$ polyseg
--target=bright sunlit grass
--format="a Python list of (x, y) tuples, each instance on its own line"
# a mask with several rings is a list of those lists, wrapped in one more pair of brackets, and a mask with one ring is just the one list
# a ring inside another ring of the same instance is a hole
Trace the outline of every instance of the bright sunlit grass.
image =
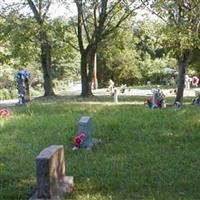
[[(77, 104), (72, 104), (63, 99), (53, 99), (49, 100), (42, 100), (27, 107), (11, 107), (13, 115), (8, 120), (0, 119), (0, 200), (24, 200), (31, 196), (35, 189), (36, 184), (35, 175), (35, 158), (41, 150), (52, 144), (61, 144), (65, 146), (66, 168), (67, 175), (73, 175), (75, 180), (75, 188), (73, 193), (65, 199), (82, 200), (89, 199), (108, 200), (112, 199), (117, 200), (173, 200), (180, 199), (189, 200), (200, 199), (200, 158), (199, 160), (200, 150), (199, 146), (200, 142), (200, 108), (191, 105), (187, 105), (179, 112), (175, 112), (172, 107), (162, 110), (150, 110), (142, 105), (127, 105), (93, 104), (85, 103), (79, 99)], [(82, 115), (89, 115), (93, 117), (93, 137), (102, 139), (102, 144), (96, 147), (92, 152), (83, 150), (72, 152), (72, 141), (77, 132), (78, 121)]]

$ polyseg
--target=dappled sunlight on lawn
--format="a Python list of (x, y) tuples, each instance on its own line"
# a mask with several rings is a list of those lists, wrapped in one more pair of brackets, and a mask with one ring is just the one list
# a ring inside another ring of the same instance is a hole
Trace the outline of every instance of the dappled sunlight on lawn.
[[(97, 193), (83, 193), (83, 195), (81, 191), (80, 193), (82, 194), (78, 194), (72, 199), (79, 200), (113, 200), (113, 199), (112, 195)], [(65, 198), (60, 199), (62, 200), (66, 200), (71, 198), (67, 197)]]
[[(75, 184), (75, 188), (73, 193), (69, 195), (66, 199), (81, 200), (108, 200), (112, 199), (117, 200), (124, 200), (141, 199), (145, 200), (162, 199), (181, 199), (179, 194), (183, 194), (186, 200), (199, 199), (199, 170), (200, 165), (198, 157), (200, 153), (199, 147), (200, 136), (199, 131), (200, 127), (199, 110), (192, 106), (187, 105), (177, 112), (171, 107), (162, 110), (158, 109), (152, 110), (142, 105), (143, 101), (138, 101), (141, 105), (133, 105), (131, 101), (120, 104), (100, 102), (80, 102), (70, 103), (62, 100), (56, 102), (52, 101), (51, 104), (44, 104), (39, 102), (35, 102), (29, 106), (19, 107), (12, 108), (13, 115), (7, 120), (0, 120), (1, 133), (0, 148), (0, 153), (5, 156), (1, 158), (0, 167), (4, 184), (2, 188), (5, 198), (15, 200), (26, 199), (27, 195), (34, 193), (36, 184), (35, 181), (35, 158), (41, 150), (52, 144), (64, 144), (66, 161), (66, 175), (70, 175), (74, 176)], [(77, 127), (79, 119), (84, 115), (91, 116), (93, 125), (92, 137), (97, 138), (102, 140), (102, 144), (98, 146), (92, 151), (77, 150), (75, 153), (72, 149), (73, 138), (77, 133)]]

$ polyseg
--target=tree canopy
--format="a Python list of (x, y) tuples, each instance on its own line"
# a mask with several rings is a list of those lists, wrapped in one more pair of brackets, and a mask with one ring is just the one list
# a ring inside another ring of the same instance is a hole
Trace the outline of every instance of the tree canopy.
[[(179, 70), (179, 75), (177, 101), (182, 101), (184, 86), (184, 78), (187, 69), (189, 73), (198, 75), (200, 71), (199, 66), (199, 51), (200, 41), (199, 37), (200, 27), (199, 0), (190, 1), (188, 0), (172, 1), (155, 0), (153, 1), (109, 1), (105, 0), (101, 1), (89, 1), (77, 0), (71, 1), (77, 10), (77, 13), (70, 19), (64, 16), (56, 19), (51, 18), (48, 12), (50, 7), (56, 2), (52, 0), (20, 0), (15, 3), (9, 4), (4, 1), (0, 1), (0, 40), (1, 44), (0, 53), (0, 57), (1, 69), (5, 70), (10, 68), (15, 70), (6, 70), (10, 73), (23, 68), (28, 68), (38, 77), (38, 81), (44, 85), (45, 95), (53, 95), (54, 80), (59, 81), (64, 81), (68, 79), (81, 79), (82, 87), (82, 96), (92, 95), (92, 86), (94, 82), (95, 62), (95, 58), (97, 55), (97, 74), (99, 86), (104, 86), (111, 77), (118, 85), (126, 83), (130, 85), (139, 84), (145, 84), (149, 79), (158, 84), (158, 74), (161, 73), (163, 68), (170, 67)], [(154, 21), (142, 19), (138, 20), (136, 10), (139, 12), (145, 8), (161, 19), (160, 21)], [(67, 5), (71, 2), (62, 0), (62, 5), (66, 7), (67, 13)]]

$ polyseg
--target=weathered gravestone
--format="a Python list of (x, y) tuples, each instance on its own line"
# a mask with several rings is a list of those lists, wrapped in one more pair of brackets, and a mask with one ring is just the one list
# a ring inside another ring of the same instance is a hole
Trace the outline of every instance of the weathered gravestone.
[(73, 182), (73, 177), (71, 176), (65, 176), (65, 167), (64, 150), (63, 145), (52, 145), (42, 151), (36, 158), (36, 166), (37, 186), (37, 190), (33, 197), (29, 200), (41, 200), (46, 199), (53, 200), (58, 199), (62, 196), (68, 193), (72, 192), (74, 183)]
[(100, 139), (96, 139), (92, 138), (91, 133), (92, 135), (92, 118), (89, 116), (82, 116), (78, 123), (78, 131), (79, 135), (74, 138), (74, 147), (71, 149), (75, 150), (80, 148), (84, 148), (90, 150), (97, 144), (101, 143), (101, 141)]
[(25, 70), (21, 70), (23, 71), (19, 71), (16, 76), (17, 86), (19, 97), (19, 104), (21, 105), (25, 103), (25, 102), (29, 102), (30, 100), (29, 82), (29, 80), (31, 76), (30, 72), (29, 72)]
[(85, 135), (85, 137), (83, 141), (80, 146), (81, 147), (86, 148), (90, 147), (92, 140), (91, 134), (92, 132), (92, 118), (89, 116), (82, 116), (80, 120), (79, 121), (78, 126), (79, 124), (78, 131), (80, 133), (84, 133)]
[(114, 103), (118, 103), (118, 92), (116, 87), (114, 90), (113, 98), (114, 96)]

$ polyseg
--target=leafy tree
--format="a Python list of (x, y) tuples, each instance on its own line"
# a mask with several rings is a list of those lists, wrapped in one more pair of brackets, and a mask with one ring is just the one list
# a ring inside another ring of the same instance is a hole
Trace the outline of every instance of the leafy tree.
[(129, 1), (123, 1), (119, 0), (115, 1), (101, 0), (90, 1), (80, 0), (74, 0), (75, 4), (77, 8), (77, 18), (76, 31), (81, 58), (81, 73), (82, 91), (81, 96), (88, 96), (92, 95), (92, 88), (91, 90), (94, 67), (94, 60), (99, 44), (109, 35), (121, 25), (123, 21), (133, 14), (133, 10), (138, 6), (134, 5), (135, 1), (127, 3)]
[(200, 43), (199, 35), (200, 31), (199, 25), (200, 17), (200, 0), (177, 0), (179, 1), (171, 0), (167, 1), (161, 0), (154, 0), (151, 6), (154, 8), (153, 12), (163, 19), (167, 25), (165, 33), (166, 33), (166, 38), (165, 43), (169, 48), (173, 50), (173, 52), (177, 59), (178, 65), (179, 74), (178, 79), (178, 88), (175, 102), (176, 101), (182, 102), (183, 98), (184, 85), (185, 79), (185, 73), (191, 59), (193, 49), (199, 49)]
[(70, 31), (65, 31), (73, 28), (71, 24), (70, 23), (66, 23), (64, 20), (60, 19), (55, 19), (50, 21), (49, 22), (48, 30), (50, 34), (50, 39), (52, 47), (52, 63), (53, 77), (59, 79), (57, 80), (70, 79), (77, 79), (77, 77), (79, 77), (80, 72), (80, 68), (79, 64), (80, 60), (79, 52), (70, 45), (69, 46), (68, 41), (72, 41), (70, 42), (75, 43), (77, 42), (76, 38), (77, 39), (75, 35), (70, 33)]
[(136, 23), (135, 22), (133, 27), (134, 33), (137, 38), (136, 48), (140, 58), (139, 62), (139, 66), (138, 66), (140, 70), (142, 78), (140, 80), (141, 83), (146, 84), (147, 81), (151, 80), (151, 82), (155, 84), (159, 84), (163, 83), (162, 76), (164, 75), (163, 73), (163, 69), (167, 67), (174, 68), (175, 68), (176, 64), (176, 60), (172, 58), (169, 51), (165, 46), (164, 42), (163, 41), (165, 37), (163, 33), (163, 29), (166, 25), (162, 22), (158, 21), (145, 21), (141, 20)]
[(37, 1), (27, 0), (28, 4), (30, 7), (34, 15), (34, 17), (37, 22), (39, 26), (39, 29), (38, 38), (40, 42), (41, 54), (41, 62), (43, 71), (44, 83), (45, 96), (55, 95), (54, 94), (52, 80), (53, 79), (52, 74), (52, 62), (51, 53), (52, 49), (50, 42), (49, 43), (48, 31), (46, 28), (45, 24), (47, 13), (52, 2), (52, 0), (41, 0)]
[(129, 21), (124, 23), (123, 28), (119, 28), (104, 41), (99, 47), (98, 54), (98, 76), (100, 81), (100, 85), (107, 86), (108, 80), (111, 79), (115, 82), (116, 85), (123, 84), (132, 85), (138, 83), (141, 78), (141, 74), (138, 67), (140, 58), (138, 54), (136, 49), (137, 39), (134, 35)]
[[(51, 54), (51, 45), (49, 41), (48, 31), (47, 26), (47, 14), (50, 6), (53, 0), (21, 0), (16, 3), (12, 3), (0, 2), (1, 10), (1, 15), (5, 18), (10, 14), (17, 14), (18, 12), (19, 19), (25, 18), (24, 17), (25, 13), (19, 11), (22, 9), (26, 6), (29, 6), (30, 10), (31, 10), (35, 20), (38, 23), (35, 23), (35, 27), (37, 27), (37, 33), (35, 33), (35, 37), (37, 37), (40, 44), (41, 65), (43, 70), (43, 72), (45, 96), (54, 95), (54, 93), (52, 85), (52, 68), (51, 63), (52, 65)], [(24, 35), (22, 33), (21, 36), (19, 34), (18, 37), (20, 36), (20, 41), (24, 42), (29, 41), (28, 38), (22, 36)], [(18, 45), (16, 49), (20, 49), (21, 46), (19, 42), (14, 43)], [(16, 27), (20, 28), (20, 25)], [(18, 34), (21, 30), (19, 29)], [(24, 23), (20, 23), (23, 24), (24, 26)], [(23, 52), (18, 52), (21, 53)]]
[[(17, 9), (20, 4), (15, 5), (11, 4), (7, 8), (9, 12), (3, 12), (4, 11), (5, 10), (1, 9), (2, 13), (2, 17), (0, 22), (0, 40), (4, 50), (0, 52), (0, 61), (2, 65), (7, 64), (15, 68), (20, 69), (24, 66), (32, 71), (39, 69), (40, 63), (42, 63), (43, 75), (44, 83), (45, 95), (52, 95), (51, 90), (48, 85), (50, 84), (50, 88), (53, 87), (52, 82), (52, 78), (63, 79), (67, 79), (77, 78), (79, 71), (78, 63), (79, 61), (79, 53), (69, 46), (67, 42), (69, 39), (76, 44), (76, 37), (67, 33), (66, 31), (71, 25), (60, 19), (50, 19), (46, 16), (48, 8), (44, 6), (50, 5), (50, 1), (32, 1), (33, 5), (35, 5), (35, 9), (42, 10), (40, 12), (43, 22), (37, 24), (34, 17), (30, 17), (27, 13), (21, 12), (17, 13)], [(27, 1), (23, 0), (25, 1), (20, 1), (20, 3), (24, 2), (27, 7)], [(39, 77), (38, 80), (34, 80), (35, 83), (40, 82)], [(43, 36), (48, 38), (42, 38)]]

